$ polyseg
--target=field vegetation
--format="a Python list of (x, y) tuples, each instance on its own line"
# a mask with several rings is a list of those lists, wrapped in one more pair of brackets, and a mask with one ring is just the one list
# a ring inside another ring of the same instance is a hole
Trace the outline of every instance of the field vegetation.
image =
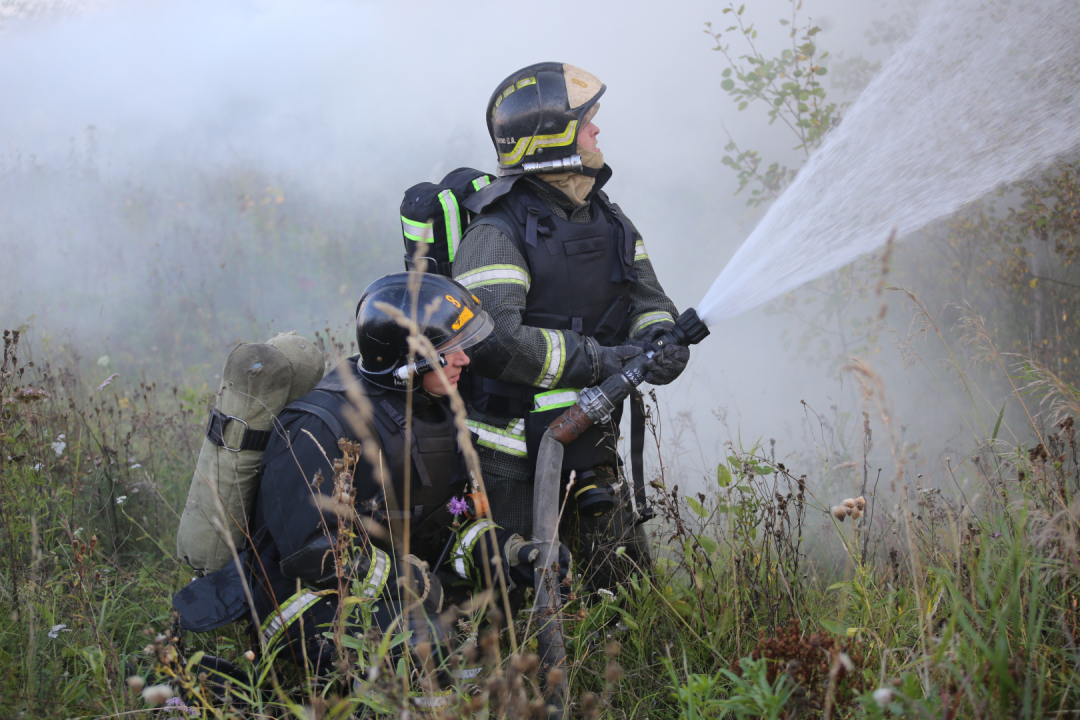
[[(612, 594), (586, 595), (579, 585), (564, 612), (573, 713), (587, 718), (1065, 718), (1080, 712), (1080, 469), (1075, 424), (1080, 415), (1080, 355), (1075, 260), (1080, 257), (1076, 164), (1065, 161), (927, 230), (917, 253), (898, 244), (774, 303), (772, 312), (798, 320), (788, 346), (795, 362), (817, 362), (857, 387), (861, 411), (802, 409), (809, 449), (798, 451), (774, 440), (744, 441), (734, 431), (704, 485), (672, 470), (694, 439), (652, 400), (649, 419), (656, 451), (649, 478), (658, 519), (649, 524), (657, 563)], [(431, 655), (397, 656), (404, 635), (329, 633), (343, 660), (329, 678), (315, 678), (264, 657), (239, 624), (202, 636), (178, 631), (170, 599), (192, 574), (175, 556), (174, 535), (214, 394), (202, 363), (224, 357), (231, 342), (197, 297), (210, 290), (221, 293), (220, 311), (262, 330), (256, 302), (206, 276), (186, 277), (167, 274), (186, 305), (175, 312), (129, 306), (132, 325), (141, 311), (184, 318), (185, 326), (155, 325), (109, 355), (88, 359), (85, 338), (56, 339), (30, 323), (5, 331), (0, 381), (0, 662), (0, 717), (414, 717), (422, 712), (409, 695), (429, 680)], [(843, 115), (843, 92), (855, 92), (875, 68), (860, 58), (828, 58), (796, 13), (782, 21), (793, 47), (774, 58), (729, 44), (757, 38), (733, 5), (711, 32), (729, 68), (723, 87), (743, 109), (757, 102), (776, 110), (775, 120), (809, 152)], [(225, 187), (207, 188), (207, 199), (229, 197), (227, 242), (203, 247), (222, 265), (259, 269), (248, 250), (257, 239), (270, 267), (299, 245), (316, 249), (315, 287), (335, 313), (352, 301), (338, 296), (339, 229), (324, 213), (294, 216), (276, 200), (287, 192), (241, 172)], [(478, 678), (462, 682), (445, 717), (542, 717), (534, 630), (526, 613), (510, 619), (490, 597), (459, 625), (471, 640), (451, 662), (484, 667)], [(966, 445), (931, 464), (936, 438), (909, 438), (893, 421), (886, 379), (867, 362), (885, 343), (899, 348), (915, 372), (946, 376), (940, 383), (973, 417)], [(128, 233), (153, 232), (196, 245), (211, 229), (185, 223), (178, 197), (160, 204), (131, 188)], [(780, 193), (796, 172), (732, 141), (728, 160), (755, 207)], [(349, 353), (350, 343), (308, 317), (308, 322), (330, 365)], [(197, 669), (206, 654), (230, 660), (241, 673), (225, 687)], [(908, 18), (899, 15), (871, 30), (881, 43), (902, 39)], [(896, 331), (886, 321), (902, 307), (914, 321)], [(29, 169), (11, 183), (46, 182), (44, 169)], [(927, 248), (945, 261), (926, 263)], [(141, 284), (123, 297), (142, 297)]]
[[(593, 717), (1041, 717), (1073, 708), (1077, 703), (1080, 546), (1076, 499), (1080, 484), (1074, 417), (1080, 409), (1080, 392), (1036, 364), (1025, 365), (1023, 404), (1033, 417), (1030, 442), (1020, 447), (999, 437), (1000, 415), (981, 444), (948, 468), (951, 483), (913, 473), (907, 447), (890, 423), (880, 378), (857, 363), (849, 368), (865, 394), (867, 411), (846, 431), (806, 408), (821, 444), (818, 457), (778, 459), (776, 446), (729, 446), (708, 491), (687, 494), (664, 473), (665, 432), (654, 404), (651, 415), (661, 462), (651, 482), (661, 519), (651, 526), (658, 562), (613, 595), (575, 597), (565, 609), (570, 681), (578, 713)], [(3, 711), (6, 715), (73, 717), (121, 716), (147, 710), (146, 689), (170, 683), (152, 702), (178, 692), (170, 709), (219, 717), (268, 716), (335, 717), (412, 707), (406, 691), (413, 668), (387, 662), (402, 637), (338, 637), (346, 662), (331, 681), (305, 678), (251, 656), (251, 644), (239, 626), (202, 636), (177, 631), (170, 596), (192, 577), (172, 549), (175, 529), (200, 440), (205, 401), (158, 383), (86, 385), (86, 372), (71, 355), (38, 356), (21, 333), (4, 335), (0, 565), (3, 569), (0, 651), (5, 665)], [(485, 708), (495, 715), (522, 717), (537, 712), (533, 628), (523, 614), (509, 631), (497, 604), (478, 608), (463, 628), (477, 638), (459, 660), (482, 664), (486, 672), (463, 692), (450, 717)], [(203, 652), (234, 661), (250, 679), (231, 688), (232, 709), (211, 706), (212, 692), (194, 670)], [(867, 460), (879, 445), (895, 460), (891, 467), (872, 467)]]

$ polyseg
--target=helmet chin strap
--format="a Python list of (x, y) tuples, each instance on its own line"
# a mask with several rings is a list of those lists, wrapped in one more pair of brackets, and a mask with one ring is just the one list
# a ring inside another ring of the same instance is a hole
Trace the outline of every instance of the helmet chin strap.
[(567, 158), (540, 162), (533, 162), (523, 163), (519, 166), (511, 168), (498, 168), (497, 172), (500, 176), (531, 175), (550, 173), (572, 172), (583, 174), (590, 177), (597, 177), (599, 169), (589, 168), (583, 165), (582, 158), (578, 153)]

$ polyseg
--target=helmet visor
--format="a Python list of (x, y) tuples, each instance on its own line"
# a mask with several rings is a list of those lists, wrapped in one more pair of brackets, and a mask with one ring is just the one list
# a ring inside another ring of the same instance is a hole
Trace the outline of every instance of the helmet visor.
[(464, 326), (459, 333), (435, 349), (441, 355), (449, 354), (472, 347), (487, 338), (492, 332), (494, 325), (489, 315), (483, 310), (477, 307), (474, 316)]

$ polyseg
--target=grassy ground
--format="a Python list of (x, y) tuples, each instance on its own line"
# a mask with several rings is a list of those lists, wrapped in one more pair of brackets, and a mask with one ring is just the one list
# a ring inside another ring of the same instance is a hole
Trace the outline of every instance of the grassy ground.
[[(575, 598), (565, 609), (573, 712), (585, 717), (874, 717), (965, 718), (1068, 717), (1080, 712), (1077, 633), (1080, 628), (1080, 469), (1071, 414), (1077, 408), (1078, 392), (1035, 366), (1024, 379), (1049, 421), (1030, 424), (1030, 442), (1017, 446), (998, 439), (1001, 418), (962, 462), (977, 477), (976, 492), (917, 477), (881, 403), (880, 378), (855, 366), (868, 409), (852, 449), (796, 469), (776, 460), (773, 448), (730, 446), (710, 491), (687, 496), (660, 466), (652, 482), (660, 519), (650, 524), (657, 555), (655, 570), (622, 587), (616, 597)], [(175, 382), (102, 383), (107, 371), (55, 346), (49, 356), (31, 356), (27, 342), (5, 332), (0, 424), (0, 665), (0, 717), (122, 717), (187, 712), (209, 716), (340, 717), (378, 711), (405, 717), (411, 667), (387, 661), (400, 637), (336, 637), (339, 647), (361, 661), (341, 664), (332, 683), (299, 676), (281, 665), (250, 662), (241, 628), (177, 638), (169, 598), (192, 576), (174, 557), (174, 532), (200, 442), (208, 395)], [(479, 608), (472, 629), (480, 628), (476, 645), (463, 653), (486, 666), (475, 698), (461, 697), (447, 716), (465, 716), (474, 708), (510, 718), (537, 714), (533, 628), (522, 615), (499, 636), (500, 612)], [(250, 677), (233, 688), (236, 710), (210, 707), (194, 666), (202, 651), (232, 660)], [(842, 467), (863, 477), (861, 497), (815, 497), (811, 481)], [(143, 694), (161, 682), (184, 694), (185, 705), (155, 710)], [(879, 471), (868, 464), (872, 452), (894, 457), (894, 466)], [(662, 460), (664, 428), (653, 425)]]

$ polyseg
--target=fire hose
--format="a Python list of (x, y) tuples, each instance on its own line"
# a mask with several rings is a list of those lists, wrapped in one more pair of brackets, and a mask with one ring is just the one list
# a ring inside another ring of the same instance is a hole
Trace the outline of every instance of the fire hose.
[[(564, 447), (575, 440), (591, 426), (611, 421), (613, 413), (644, 379), (656, 355), (672, 344), (688, 347), (702, 341), (710, 332), (692, 307), (681, 314), (672, 328), (654, 341), (644, 352), (627, 363), (620, 372), (605, 379), (600, 385), (582, 390), (578, 402), (550, 424), (541, 441), (536, 465), (533, 502), (534, 512), (533, 543), (540, 551), (541, 562), (535, 564), (535, 613), (538, 625), (538, 651), (547, 693), (548, 716), (564, 717), (568, 692), (565, 643), (559, 616), (560, 596), (552, 566), (558, 561), (558, 531), (561, 476)], [(644, 487), (635, 491), (642, 496), (635, 498), (639, 508), (645, 507)], [(560, 669), (556, 682), (546, 682), (551, 669)]]

